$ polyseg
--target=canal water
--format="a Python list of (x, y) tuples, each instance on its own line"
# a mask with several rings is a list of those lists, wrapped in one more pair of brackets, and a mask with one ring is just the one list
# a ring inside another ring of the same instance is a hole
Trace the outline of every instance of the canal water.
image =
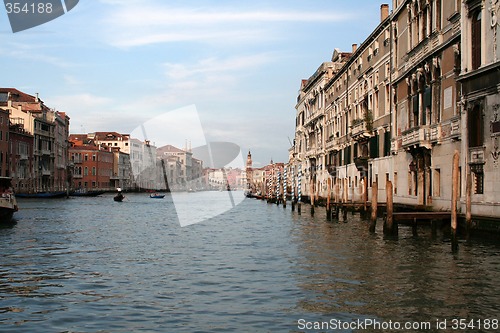
[[(99, 197), (46, 200), (20, 200), (16, 225), (0, 228), (0, 332), (307, 332), (391, 332), (389, 325), (415, 325), (399, 332), (451, 332), (454, 325), (468, 323), (467, 332), (496, 332), (500, 316), (500, 244), (475, 240), (471, 244), (461, 243), (457, 254), (452, 254), (450, 242), (442, 234), (432, 237), (430, 230), (423, 227), (415, 237), (411, 230), (401, 226), (397, 239), (384, 239), (379, 221), (375, 235), (368, 232), (368, 222), (350, 214), (345, 222), (326, 222), (324, 209), (317, 208), (314, 218), (309, 215), (309, 206), (304, 205), (302, 214), (254, 199), (246, 199), (234, 208), (214, 218), (181, 228), (170, 195), (156, 201), (143, 194), (130, 194), (123, 203), (115, 203), (110, 194)], [(209, 193), (189, 193), (196, 205), (208, 202)], [(424, 323), (430, 323), (430, 329), (425, 329)]]

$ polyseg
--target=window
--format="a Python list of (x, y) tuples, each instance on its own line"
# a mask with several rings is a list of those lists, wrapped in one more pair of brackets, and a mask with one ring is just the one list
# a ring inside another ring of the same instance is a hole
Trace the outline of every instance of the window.
[(432, 107), (432, 100), (431, 87), (426, 87), (425, 91), (424, 92), (423, 100), (425, 113), (424, 117), (422, 117), (422, 125), (426, 125), (430, 120), (431, 119)]
[(418, 118), (419, 114), (419, 95), (417, 94), (412, 97), (412, 103), (413, 121), (411, 127), (419, 126)]
[(385, 131), (387, 132), (384, 132), (384, 156), (390, 156), (391, 152), (391, 134), (389, 131)]
[(480, 105), (476, 105), (469, 111), (468, 118), (468, 126), (469, 136), (468, 134), (469, 147), (479, 147), (483, 145), (483, 131), (484, 133), (483, 125), (482, 114)]
[(478, 69), (481, 65), (481, 18), (482, 13), (481, 10), (477, 10), (472, 12), (471, 19), (471, 61), (472, 70)]
[(475, 194), (483, 194), (484, 192), (484, 173), (482, 172), (476, 172), (478, 173), (473, 173), (474, 183), (474, 188)]
[(394, 190), (394, 194), (397, 195), (398, 181), (398, 176), (397, 172), (394, 172), (394, 176), (393, 174), (394, 180), (394, 184), (393, 188)]

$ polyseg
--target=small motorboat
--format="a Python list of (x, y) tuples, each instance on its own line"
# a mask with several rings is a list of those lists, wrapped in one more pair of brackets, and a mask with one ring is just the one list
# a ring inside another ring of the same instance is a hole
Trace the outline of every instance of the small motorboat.
[(151, 195), (150, 193), (150, 198), (157, 199), (161, 199), (165, 197), (165, 195), (164, 194), (152, 193)]

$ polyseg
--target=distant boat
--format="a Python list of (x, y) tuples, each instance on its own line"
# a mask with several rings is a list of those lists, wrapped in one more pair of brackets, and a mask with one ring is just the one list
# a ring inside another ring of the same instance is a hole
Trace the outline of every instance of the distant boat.
[(96, 190), (78, 189), (70, 193), (70, 196), (83, 196), (94, 197), (105, 193), (105, 191)]
[(164, 194), (152, 193), (151, 195), (150, 193), (150, 198), (159, 199), (161, 199), (165, 197), (165, 195)]
[(20, 193), (16, 194), (16, 197), (21, 198), (61, 198), (66, 196), (67, 195), (66, 191), (59, 191), (57, 192), (47, 192), (27, 193)]
[(0, 197), (0, 223), (11, 223), (14, 212), (18, 211), (18, 208), (16, 198), (12, 190), (11, 185), (11, 177), (0, 177), (0, 192), (1, 190)]
[(114, 201), (118, 202), (122, 202), (125, 197), (124, 198), (123, 194), (119, 193), (113, 198), (114, 200)]

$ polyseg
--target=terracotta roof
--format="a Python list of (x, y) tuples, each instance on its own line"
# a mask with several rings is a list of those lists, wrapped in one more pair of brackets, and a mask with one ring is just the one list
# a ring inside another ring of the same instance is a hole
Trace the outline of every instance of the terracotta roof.
[(157, 152), (164, 153), (184, 153), (185, 151), (178, 148), (174, 146), (170, 145), (167, 145), (157, 148)]
[(94, 134), (96, 139), (99, 140), (103, 140), (116, 138), (123, 137), (128, 137), (131, 135), (127, 134), (122, 134), (117, 132), (111, 131), (107, 132), (96, 132), (92, 134)]
[(10, 100), (14, 102), (36, 102), (36, 97), (25, 93), (18, 90), (19, 89), (11, 88), (0, 88), (0, 93), (10, 93)]

